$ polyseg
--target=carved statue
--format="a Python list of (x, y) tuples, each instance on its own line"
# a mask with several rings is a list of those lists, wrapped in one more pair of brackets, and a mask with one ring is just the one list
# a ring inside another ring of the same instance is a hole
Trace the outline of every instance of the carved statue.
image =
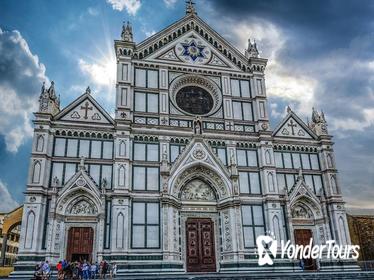
[(85, 168), (85, 165), (84, 160), (85, 162), (85, 158), (83, 155), (80, 159), (79, 169), (82, 170), (86, 169)]
[(302, 218), (307, 219), (311, 218), (311, 214), (303, 207), (299, 205), (298, 205), (296, 206), (295, 206), (292, 212), (292, 217), (295, 218)]
[(59, 181), (58, 177), (56, 176), (54, 177), (53, 178), (52, 183), (54, 187), (58, 187), (60, 182)]
[(181, 199), (188, 200), (201, 200), (206, 201), (215, 200), (215, 196), (213, 191), (210, 186), (209, 186), (204, 182), (200, 180), (196, 179), (188, 183), (184, 189), (183, 190), (181, 195)]
[(101, 182), (101, 188), (104, 189), (107, 187), (107, 179), (105, 178), (103, 178)]
[(198, 116), (194, 121), (194, 133), (198, 135), (202, 134), (202, 129), (201, 124), (202, 126), (201, 120)]
[(79, 215), (88, 215), (95, 214), (97, 210), (86, 201), (82, 200), (74, 205), (71, 209), (70, 214)]

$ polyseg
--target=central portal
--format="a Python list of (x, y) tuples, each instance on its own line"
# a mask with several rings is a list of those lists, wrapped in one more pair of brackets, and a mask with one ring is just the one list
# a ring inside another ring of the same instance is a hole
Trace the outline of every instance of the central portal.
[(74, 261), (78, 261), (82, 262), (85, 260), (92, 262), (93, 240), (93, 229), (90, 227), (70, 227), (68, 234), (67, 251), (67, 260)]
[(207, 218), (188, 218), (186, 222), (186, 230), (187, 262), (187, 272), (216, 272), (215, 246), (214, 245), (214, 225), (211, 219)]

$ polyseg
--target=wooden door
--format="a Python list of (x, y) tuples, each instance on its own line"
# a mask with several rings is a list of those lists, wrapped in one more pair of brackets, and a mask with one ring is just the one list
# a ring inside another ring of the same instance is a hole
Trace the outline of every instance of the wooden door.
[(214, 235), (214, 225), (211, 219), (195, 219), (190, 218), (186, 222), (187, 266), (187, 272), (216, 272), (215, 246), (214, 245), (215, 240)]
[(81, 261), (86, 260), (92, 262), (93, 240), (93, 229), (90, 227), (71, 227), (68, 232), (67, 253), (67, 260), (74, 261), (76, 260)]
[[(312, 237), (312, 231), (308, 229), (295, 229), (294, 232), (295, 239), (295, 243), (298, 245), (303, 245), (305, 246), (309, 244)], [(314, 259), (310, 258), (308, 259), (304, 259), (304, 266), (305, 270), (315, 270), (316, 268), (316, 263)]]

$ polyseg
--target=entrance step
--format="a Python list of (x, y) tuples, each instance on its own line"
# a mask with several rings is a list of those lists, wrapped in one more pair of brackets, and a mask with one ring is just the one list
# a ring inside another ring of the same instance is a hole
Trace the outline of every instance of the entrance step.
[(115, 279), (137, 280), (141, 279), (148, 280), (154, 280), (158, 279), (167, 280), (228, 280), (232, 279), (239, 280), (315, 280), (354, 280), (369, 279), (374, 280), (374, 271), (370, 272), (365, 272), (361, 271), (355, 272), (348, 272), (340, 271), (338, 272), (312, 272), (278, 273), (271, 273), (267, 272), (261, 273), (216, 273), (196, 274), (192, 273), (186, 274), (171, 274), (167, 275), (163, 274), (157, 275), (118, 275)]

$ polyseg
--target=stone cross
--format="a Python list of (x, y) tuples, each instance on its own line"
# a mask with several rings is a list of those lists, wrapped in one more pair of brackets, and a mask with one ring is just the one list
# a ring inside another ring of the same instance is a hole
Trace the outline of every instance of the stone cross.
[(92, 105), (90, 108), (89, 106), (89, 102), (87, 102), (86, 101), (85, 106), (81, 106), (81, 109), (85, 110), (85, 114), (84, 119), (88, 119), (88, 112), (89, 110), (93, 110), (93, 109)]
[(291, 118), (289, 125), (288, 123), (288, 126), (291, 127), (292, 133), (292, 135), (295, 135), (294, 128), (295, 127), (297, 126), (293, 121)]

